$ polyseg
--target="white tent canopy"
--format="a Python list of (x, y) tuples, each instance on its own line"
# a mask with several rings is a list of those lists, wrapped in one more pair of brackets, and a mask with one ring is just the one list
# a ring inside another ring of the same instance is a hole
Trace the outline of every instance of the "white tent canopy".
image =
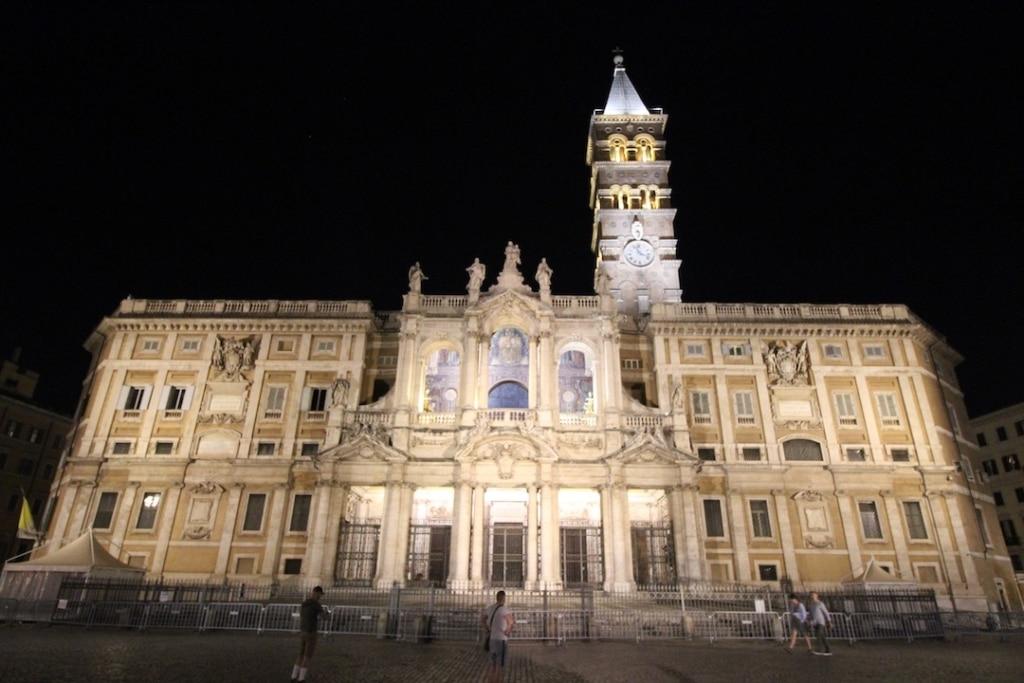
[(22, 600), (51, 600), (56, 599), (62, 581), (69, 576), (131, 580), (141, 580), (145, 573), (143, 569), (129, 566), (111, 555), (96, 538), (91, 529), (77, 539), (57, 550), (38, 558), (22, 562), (9, 562), (5, 564), (0, 582), (0, 597)]

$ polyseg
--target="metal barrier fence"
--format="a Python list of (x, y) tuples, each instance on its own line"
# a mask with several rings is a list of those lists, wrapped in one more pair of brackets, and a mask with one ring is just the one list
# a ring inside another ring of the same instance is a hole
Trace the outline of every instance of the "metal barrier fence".
[[(790, 637), (790, 624), (785, 612), (743, 611), (584, 609), (537, 609), (513, 607), (515, 624), (511, 639), (562, 643), (574, 640), (629, 640), (637, 642), (667, 639), (736, 640), (782, 640)], [(33, 620), (74, 625), (144, 629), (160, 628), (205, 631), (215, 630), (296, 632), (299, 627), (300, 604), (225, 602), (221, 603), (110, 601), (21, 602), (0, 599), (0, 618), (4, 621)], [(398, 609), (377, 605), (325, 605), (329, 611), (321, 620), (322, 634), (355, 634), (411, 640), (477, 640), (481, 635), (479, 608), (440, 609), (435, 605), (413, 605)], [(865, 640), (938, 638), (958, 634), (1024, 635), (1024, 613), (912, 613), (908, 614), (833, 612), (829, 638), (854, 642)]]

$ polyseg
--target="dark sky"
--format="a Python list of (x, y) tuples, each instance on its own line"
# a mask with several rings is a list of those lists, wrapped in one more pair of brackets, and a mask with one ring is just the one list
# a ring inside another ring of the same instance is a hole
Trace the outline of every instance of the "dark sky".
[(764, 7), (700, 9), (686, 2), (561, 14), (552, 4), (506, 12), (481, 2), (467, 15), (430, 2), (412, 15), (399, 4), (364, 3), (376, 10), (258, 12), (196, 3), (83, 3), (76, 10), (14, 1), (0, 9), (3, 104), (0, 108), (3, 218), (0, 354), (22, 345), (26, 362), (43, 374), (40, 400), (72, 411), (88, 359), (80, 344), (121, 298), (365, 298), (385, 309), (398, 308), (411, 261), (423, 263), (426, 293), (463, 293), (466, 266), (478, 255), (496, 274), (506, 240), (520, 242), (528, 275), (543, 255), (555, 270), (554, 291), (585, 294), (593, 288), (585, 140), (591, 110), (604, 104), (611, 77), (610, 49), (622, 45), (629, 74), (648, 107), (665, 107), (685, 300), (697, 301), (907, 303), (968, 358), (959, 369), (973, 415), (1024, 399), (1024, 364), (1021, 357), (1022, 150), (1022, 10), (960, 6), (960, 12), (892, 12), (887, 3), (841, 12), (828, 3), (814, 15)]

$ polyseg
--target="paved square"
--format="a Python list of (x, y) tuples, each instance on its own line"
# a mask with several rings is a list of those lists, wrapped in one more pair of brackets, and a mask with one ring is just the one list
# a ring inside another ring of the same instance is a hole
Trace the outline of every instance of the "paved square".
[[(507, 683), (651, 682), (766, 681), (966, 681), (1019, 682), (1024, 680), (1024, 659), (1020, 655), (1021, 640), (973, 639), (954, 643), (939, 642), (835, 644), (833, 658), (812, 657), (803, 650), (787, 656), (777, 644), (758, 642), (649, 642), (641, 644), (614, 642), (571, 643), (565, 646), (513, 643)], [(89, 681), (130, 682), (287, 681), (297, 646), (297, 636), (286, 634), (151, 632), (82, 629), (75, 627), (18, 626), (0, 628), (0, 682), (50, 681), (55, 683)], [(420, 683), (475, 682), (482, 680), (486, 656), (480, 648), (466, 643), (439, 642), (430, 644), (399, 643), (363, 637), (335, 636), (321, 639), (309, 681), (410, 682)]]

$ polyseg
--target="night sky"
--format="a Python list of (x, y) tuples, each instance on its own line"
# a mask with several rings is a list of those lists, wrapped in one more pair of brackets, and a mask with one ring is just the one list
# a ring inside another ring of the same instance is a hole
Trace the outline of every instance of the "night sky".
[(420, 15), (383, 2), (376, 13), (281, 11), (271, 14), (197, 3), (85, 3), (73, 10), (12, 1), (0, 9), (3, 104), (0, 108), (3, 218), (0, 354), (24, 346), (23, 361), (43, 375), (38, 397), (45, 405), (72, 412), (89, 359), (81, 342), (123, 298), (254, 298), (371, 299), (381, 310), (398, 308), (409, 265), (418, 259), (427, 274), (426, 293), (464, 293), (467, 265), (478, 255), (496, 276), (506, 240), (519, 242), (529, 277), (543, 255), (554, 269), (555, 293), (591, 293), (593, 262), (585, 150), (590, 113), (604, 104), (612, 76), (611, 48), (623, 47), (628, 73), (648, 107), (665, 107), (685, 301), (907, 303), (968, 358), (959, 370), (972, 415), (1024, 400), (1020, 265), (1024, 224), (1021, 72), (1024, 10), (961, 5), (959, 13), (893, 13), (886, 2), (856, 13), (831, 7), (803, 14), (757, 6), (730, 10), (647, 3), (570, 15), (542, 5), (505, 12), (479, 2), (471, 14), (448, 14), (444, 3), (423, 4)]

